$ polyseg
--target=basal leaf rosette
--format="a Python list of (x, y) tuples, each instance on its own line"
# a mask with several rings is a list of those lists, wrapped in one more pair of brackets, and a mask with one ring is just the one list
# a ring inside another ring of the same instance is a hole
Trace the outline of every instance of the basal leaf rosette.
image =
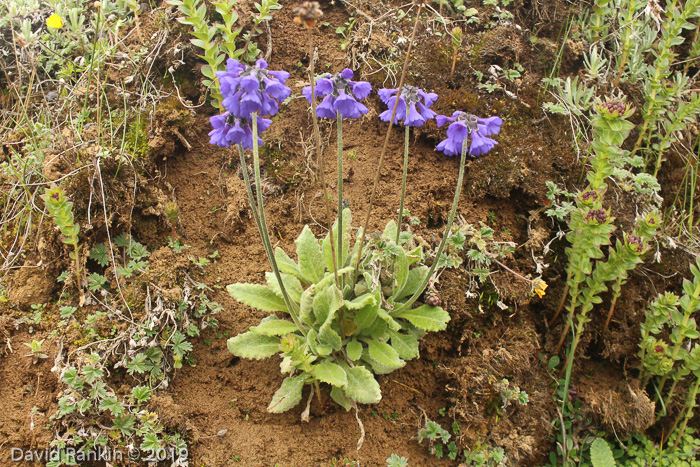
[[(281, 372), (287, 376), (268, 407), (268, 411), (276, 413), (291, 409), (301, 401), (304, 387), (311, 384), (317, 391), (320, 383), (329, 384), (331, 397), (348, 411), (357, 403), (377, 403), (382, 397), (375, 375), (388, 373), (405, 365), (405, 361), (419, 357), (419, 342), (426, 332), (444, 330), (449, 319), (448, 313), (438, 306), (423, 305), (416, 308), (400, 308), (420, 288), (429, 268), (422, 263), (424, 255), (421, 247), (413, 245), (409, 234), (402, 235), (402, 245), (394, 243), (397, 232), (396, 222), (391, 221), (382, 234), (374, 237), (360, 252), (357, 239), (351, 251), (351, 213), (347, 208), (342, 215), (347, 221), (343, 227), (344, 245), (337, 283), (333, 273), (333, 261), (329, 234), (322, 240), (316, 238), (307, 225), (296, 240), (296, 261), (279, 248), (274, 252), (285, 288), (298, 310), (292, 310), (299, 325), (292, 319), (283, 299), (279, 284), (272, 273), (266, 273), (267, 285), (238, 283), (227, 286), (228, 292), (241, 303), (265, 311), (275, 312), (247, 331), (228, 340), (228, 349), (237, 356), (253, 359), (262, 359), (278, 354), (282, 357)], [(358, 255), (362, 255), (360, 272), (353, 283), (354, 267)], [(337, 237), (337, 222), (331, 234)]]

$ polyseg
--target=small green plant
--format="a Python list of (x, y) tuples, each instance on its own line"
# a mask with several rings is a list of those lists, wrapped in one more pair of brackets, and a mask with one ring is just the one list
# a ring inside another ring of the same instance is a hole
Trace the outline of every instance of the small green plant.
[(508, 380), (504, 378), (493, 385), (494, 387), (499, 394), (502, 402), (501, 409), (505, 409), (512, 401), (524, 407), (529, 401), (529, 396), (517, 386), (512, 386)]
[(351, 34), (354, 27), (356, 23), (356, 19), (352, 16), (345, 22), (344, 26), (340, 26), (336, 28), (335, 32), (342, 37), (340, 48), (344, 51), (347, 47), (351, 39)]
[(408, 459), (402, 456), (399, 456), (395, 454), (393, 454), (388, 458), (386, 459), (387, 467), (407, 467), (409, 466), (408, 461)]
[(462, 28), (457, 26), (453, 28), (451, 32), (450, 31), (452, 50), (452, 63), (450, 75), (451, 76), (453, 75), (455, 70), (458, 57), (458, 53), (460, 48), (462, 44), (463, 37), (463, 33)]
[[(360, 252), (357, 245), (350, 253), (351, 212), (347, 208), (342, 216), (346, 219), (342, 256), (336, 285), (329, 235), (320, 243), (307, 226), (296, 241), (298, 262), (291, 259), (278, 247), (275, 256), (292, 303), (292, 310), (285, 304), (276, 277), (271, 273), (266, 273), (267, 285), (247, 284), (230, 284), (227, 289), (234, 298), (248, 305), (268, 311), (279, 311), (290, 314), (291, 322), (271, 315), (249, 331), (229, 339), (228, 346), (234, 354), (248, 358), (261, 359), (280, 353), (283, 358), (282, 372), (290, 373), (268, 407), (269, 412), (284, 412), (301, 402), (303, 385), (312, 384), (320, 397), (319, 382), (332, 385), (331, 397), (348, 411), (355, 403), (375, 403), (381, 399), (381, 391), (372, 373), (384, 374), (404, 366), (404, 361), (418, 357), (418, 340), (427, 331), (437, 331), (445, 328), (450, 316), (440, 307), (425, 305), (415, 309), (406, 308), (407, 300), (417, 292), (430, 268), (420, 264), (423, 258), (422, 247), (409, 244), (401, 246), (394, 243), (397, 233), (396, 222), (390, 221), (383, 234), (377, 236)], [(353, 264), (360, 255), (361, 272), (356, 283), (352, 283)], [(333, 226), (332, 235), (337, 235), (337, 225)]]
[[(577, 320), (572, 343), (565, 369), (570, 370), (575, 351), (593, 305), (601, 302), (599, 295), (609, 289), (606, 283), (611, 283), (614, 296), (609, 312), (611, 316), (622, 286), (626, 280), (628, 272), (641, 263), (641, 256), (649, 250), (648, 242), (652, 240), (660, 223), (658, 214), (654, 211), (637, 218), (634, 232), (626, 235), (612, 247), (612, 234), (615, 229), (610, 209), (604, 209), (603, 200), (607, 186), (606, 181), (614, 172), (615, 160), (625, 156), (620, 146), (633, 126), (624, 119), (631, 114), (631, 109), (618, 101), (608, 101), (597, 106), (597, 112), (592, 121), (594, 138), (592, 148), (595, 155), (590, 158), (592, 169), (587, 173), (588, 187), (576, 197), (576, 207), (569, 211), (569, 231), (567, 238), (571, 245), (566, 251), (568, 259), (567, 286), (558, 310), (551, 322), (556, 319), (564, 304), (564, 299), (569, 298), (568, 317), (558, 347), (562, 347), (574, 320)], [(602, 249), (607, 247), (607, 253)]]
[(168, 245), (175, 253), (179, 253), (187, 249), (191, 248), (191, 246), (189, 245), (184, 245), (180, 243), (179, 239), (174, 239), (173, 241), (173, 237), (168, 237)]
[(105, 267), (109, 265), (110, 261), (110, 258), (106, 244), (101, 243), (94, 246), (89, 255), (91, 259), (95, 260), (100, 266)]
[[(700, 308), (700, 262), (690, 267), (694, 280), (684, 280), (683, 287), (684, 294), (680, 297), (668, 292), (658, 297), (651, 303), (641, 327), (642, 337), (640, 344), (641, 349), (639, 353), (642, 364), (641, 378), (645, 387), (652, 377), (660, 379), (655, 385), (662, 403), (660, 417), (666, 414), (665, 408), (672, 402), (679, 383), (687, 379), (691, 381), (685, 405), (676, 418), (674, 429), (680, 424), (678, 440), (682, 437), (696, 405), (696, 397), (700, 388), (700, 344), (693, 343), (700, 335), (694, 315)], [(669, 380), (673, 382), (666, 393), (664, 391)], [(664, 335), (668, 335), (668, 343)]]
[(170, 223), (172, 239), (176, 237), (176, 228), (179, 224), (180, 220), (179, 213), (179, 209), (177, 204), (174, 200), (165, 204), (165, 211), (168, 219)]
[(203, 84), (210, 89), (215, 101), (215, 107), (222, 108), (222, 98), (219, 88), (216, 72), (224, 70), (224, 63), (227, 58), (238, 59), (248, 62), (254, 61), (261, 52), (253, 39), (263, 32), (260, 28), (261, 22), (272, 20), (271, 11), (283, 8), (274, 0), (262, 0), (254, 5), (258, 12), (254, 18), (252, 28), (241, 37), (245, 40), (244, 46), (239, 49), (236, 45), (236, 40), (242, 32), (242, 28), (234, 28), (239, 19), (234, 7), (237, 0), (222, 0), (218, 2), (211, 2), (216, 12), (223, 22), (210, 23), (207, 17), (207, 3), (200, 0), (169, 0), (168, 3), (177, 7), (184, 16), (177, 19), (180, 23), (191, 27), (192, 44), (204, 51), (202, 57), (207, 63), (201, 70), (205, 78)]
[(46, 189), (42, 197), (45, 203), (47, 209), (52, 217), (54, 222), (63, 235), (63, 242), (73, 247), (73, 252), (70, 253), (70, 257), (74, 262), (75, 274), (77, 278), (77, 284), (81, 297), (81, 305), (85, 300), (82, 285), (84, 281), (84, 275), (81, 264), (80, 252), (81, 248), (78, 235), (81, 227), (75, 223), (72, 209), (73, 203), (69, 201), (64, 192), (59, 186), (54, 185)]
[(491, 448), (485, 447), (480, 447), (480, 449), (474, 449), (470, 451), (466, 450), (464, 452), (465, 460), (464, 465), (471, 467), (502, 467), (506, 466), (507, 458), (504, 449), (500, 447)]
[(40, 341), (34, 340), (30, 343), (24, 343), (30, 350), (30, 354), (25, 355), (34, 359), (33, 363), (36, 364), (40, 359), (44, 359), (48, 358), (48, 355), (42, 352), (42, 346), (45, 340), (44, 338)]
[(448, 444), (452, 435), (439, 424), (439, 423), (426, 419), (426, 424), (418, 431), (418, 442), (421, 443), (426, 439), (428, 443), (429, 452), (439, 458), (442, 458), (445, 454), (444, 449)]

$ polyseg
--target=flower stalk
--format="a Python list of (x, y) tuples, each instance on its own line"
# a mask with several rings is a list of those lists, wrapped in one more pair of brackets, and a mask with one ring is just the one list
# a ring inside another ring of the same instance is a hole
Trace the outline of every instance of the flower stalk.
[[(361, 252), (364, 246), (364, 237), (369, 227), (369, 223), (380, 176), (384, 158), (393, 126), (399, 102), (397, 98), (393, 107), (392, 114), (382, 147), (373, 183), (373, 187), (370, 195), (369, 202), (361, 233), (363, 233), (359, 241), (359, 246), (358, 251)], [(417, 30), (418, 24), (424, 3), (420, 2), (413, 30), (410, 38), (402, 71), (398, 85), (398, 90), (402, 89), (405, 81), (405, 77), (411, 53)], [(353, 275), (353, 282), (357, 280), (362, 255), (358, 254)]]
[(411, 305), (416, 301), (423, 292), (428, 284), (436, 269), (450, 233), (451, 231), (462, 187), (465, 164), (468, 147), (468, 137), (463, 140), (457, 184), (452, 205), (443, 237), (436, 253), (435, 257), (429, 270), (423, 278), (421, 284), (413, 295), (403, 304), (395, 309), (396, 313), (405, 310), (410, 309)]
[[(295, 324), (303, 331), (304, 328), (300, 325), (299, 317), (297, 315), (298, 310), (295, 303), (291, 300), (289, 296), (281, 276), (270, 240), (265, 217), (263, 202), (263, 196), (261, 188), (261, 183), (258, 140), (257, 113), (253, 112), (252, 117), (253, 145), (253, 159), (257, 205), (259, 224), (258, 228), (270, 263), (274, 274), (282, 293), (284, 301)], [(243, 169), (245, 175), (247, 171), (247, 168), (244, 164)], [(250, 184), (248, 180), (247, 185), (248, 190)]]
[(409, 160), (408, 158), (409, 150), (409, 140), (410, 128), (407, 124), (405, 127), (404, 156), (403, 167), (402, 182), (401, 191), (398, 222), (397, 227), (396, 244), (399, 245), (400, 234), (402, 230), (402, 224), (404, 212), (404, 207), (405, 195), (407, 179), (407, 168)]
[(344, 230), (343, 225), (343, 153), (342, 120), (343, 118), (339, 111), (336, 111), (337, 131), (337, 176), (338, 218), (337, 241), (337, 246), (336, 250), (337, 258), (336, 262), (339, 267), (343, 267), (343, 234)]

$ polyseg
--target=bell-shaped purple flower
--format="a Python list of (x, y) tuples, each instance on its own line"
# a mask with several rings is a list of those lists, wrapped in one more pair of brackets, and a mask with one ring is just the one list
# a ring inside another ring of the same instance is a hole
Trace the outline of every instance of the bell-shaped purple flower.
[[(244, 149), (253, 149), (253, 133), (250, 118), (243, 118), (235, 116), (228, 112), (223, 114), (214, 116), (209, 119), (213, 129), (209, 134), (210, 138), (210, 143), (222, 147), (230, 147), (235, 144), (241, 144)], [(260, 134), (268, 128), (272, 121), (268, 119), (263, 118), (258, 115), (257, 118), (258, 134)], [(264, 144), (262, 139), (258, 136), (258, 147)]]
[(381, 89), (378, 93), (381, 100), (388, 106), (388, 110), (381, 113), (378, 117), (385, 122), (389, 123), (397, 97), (399, 100), (394, 121), (396, 125), (400, 120), (407, 126), (421, 127), (428, 120), (435, 118), (436, 113), (428, 108), (437, 100), (438, 95), (434, 93), (427, 93), (420, 89), (414, 86), (404, 85), (400, 94), (397, 89)]
[[(362, 100), (369, 95), (371, 88), (370, 83), (363, 81), (351, 81), (354, 75), (352, 71), (346, 68), (341, 72), (334, 75), (327, 74), (323, 77), (316, 80), (315, 89), (315, 93), (317, 97), (325, 97), (322, 101), (316, 108), (317, 117), (323, 118), (336, 119), (336, 111), (344, 118), (358, 118), (368, 112), (368, 108), (357, 100)], [(311, 87), (307, 86), (302, 90), (302, 94), (306, 97), (307, 101), (311, 102)]]
[(440, 142), (436, 149), (450, 156), (460, 155), (463, 143), (467, 136), (471, 136), (471, 143), (469, 149), (469, 154), (473, 156), (479, 156), (484, 155), (490, 151), (498, 143), (487, 136), (499, 133), (503, 120), (499, 117), (479, 118), (473, 115), (460, 111), (455, 111), (451, 117), (440, 115), (436, 117), (437, 125), (441, 126), (446, 123), (450, 123), (447, 132), (447, 139)]
[(258, 60), (254, 66), (245, 66), (233, 59), (228, 59), (227, 64), (227, 70), (216, 72), (222, 94), (224, 108), (233, 115), (238, 117), (247, 118), (254, 112), (264, 116), (275, 115), (278, 111), (278, 103), (288, 98), (292, 92), (285, 84), (290, 74), (284, 71), (273, 71), (267, 70), (268, 63), (262, 59)]

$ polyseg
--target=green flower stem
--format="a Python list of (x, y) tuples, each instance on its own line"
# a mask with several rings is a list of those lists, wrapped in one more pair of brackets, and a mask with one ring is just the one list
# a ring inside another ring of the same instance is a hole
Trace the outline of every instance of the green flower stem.
[(624, 25), (625, 29), (624, 38), (622, 48), (622, 56), (619, 63), (617, 75), (613, 86), (616, 87), (618, 86), (626, 65), (631, 46), (631, 40), (632, 32), (637, 14), (637, 9), (643, 5), (640, 1), (638, 4), (636, 0), (629, 0), (627, 4), (627, 14)]
[(410, 308), (410, 307), (424, 291), (436, 269), (440, 258), (446, 244), (451, 231), (462, 187), (464, 171), (468, 146), (468, 138), (465, 138), (463, 142), (460, 163), (458, 179), (453, 201), (447, 224), (444, 232), (443, 237), (429, 271), (422, 280), (421, 284), (410, 299), (395, 309), (394, 312), (402, 311)]
[(571, 298), (567, 310), (569, 319), (567, 320), (566, 324), (556, 348), (555, 353), (559, 353), (566, 339), (572, 321), (574, 317), (577, 301), (579, 294), (579, 285), (585, 278), (581, 272), (578, 269), (573, 276), (572, 284), (569, 288)]
[[(277, 281), (281, 290), (285, 304), (294, 322), (303, 334), (306, 335), (304, 328), (298, 317), (298, 310), (295, 303), (290, 299), (287, 292), (277, 265), (271, 243), (269, 237), (265, 217), (263, 203), (263, 196), (261, 188), (260, 165), (259, 160), (258, 141), (257, 112), (253, 112), (251, 116), (253, 135), (253, 159), (255, 175), (255, 183), (257, 202), (257, 210), (259, 223), (258, 227), (265, 250)], [(254, 212), (256, 209), (252, 199), (252, 192), (247, 174), (247, 166), (242, 167), (250, 200)]]
[[(369, 203), (363, 225), (361, 230), (362, 234), (359, 243), (358, 252), (362, 252), (365, 240), (364, 235), (368, 231), (371, 214), (378, 185), (384, 158), (390, 137), (399, 101), (397, 96), (387, 130), (380, 155), (377, 168), (374, 179), (372, 191), (369, 198)], [(424, 4), (420, 1), (413, 29), (409, 42), (401, 74), (397, 88), (399, 93), (404, 84), (407, 69), (421, 14)], [(353, 275), (353, 279), (352, 283), (356, 282), (359, 270), (362, 255), (358, 254)]]
[(405, 195), (407, 179), (407, 172), (409, 148), (409, 128), (406, 124), (405, 129), (404, 156), (403, 168), (402, 183), (400, 202), (398, 222), (397, 227), (396, 244), (399, 245), (400, 234), (402, 229), (402, 224), (404, 208)]
[[(343, 260), (342, 256), (343, 246), (343, 150), (342, 127), (342, 115), (336, 111), (338, 149), (337, 158), (338, 159), (337, 166), (338, 190), (337, 188), (338, 204), (338, 219), (337, 242), (337, 247), (336, 251), (337, 257), (337, 267), (343, 267)], [(342, 291), (342, 284), (338, 284), (341, 289)]]
[(644, 121), (633, 149), (631, 155), (634, 155), (640, 148), (647, 134), (650, 124), (658, 121), (659, 113), (663, 112), (663, 107), (667, 106), (668, 102), (666, 98), (656, 99), (657, 94), (662, 88), (662, 84), (663, 78), (669, 75), (671, 66), (677, 54), (673, 53), (672, 49), (676, 43), (676, 39), (682, 30), (682, 26), (686, 21), (686, 16), (684, 11), (677, 19), (673, 17), (677, 0), (673, 0), (671, 4), (666, 10), (671, 18), (676, 20), (671, 22), (671, 28), (666, 32), (666, 36), (660, 47), (654, 69), (654, 75), (648, 80), (650, 91), (646, 98), (646, 104), (644, 109)]
[[(241, 142), (237, 146), (239, 154), (241, 167), (243, 174), (245, 184), (249, 202), (252, 210), (254, 219), (259, 232), (261, 232), (261, 227), (259, 214), (256, 206), (255, 197), (253, 193), (251, 185), (247, 168), (247, 164)], [(263, 242), (264, 247), (267, 255), (267, 244)]]

